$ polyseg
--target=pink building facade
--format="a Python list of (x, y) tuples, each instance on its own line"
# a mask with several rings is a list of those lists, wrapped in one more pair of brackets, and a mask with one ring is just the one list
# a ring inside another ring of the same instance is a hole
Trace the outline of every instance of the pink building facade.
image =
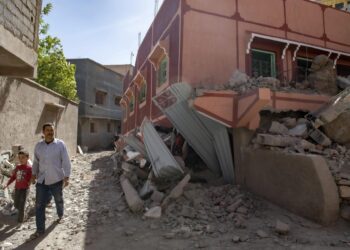
[(252, 76), (272, 76), (284, 81), (304, 81), (313, 56), (324, 54), (332, 59), (339, 75), (350, 76), (350, 25), (342, 25), (350, 22), (350, 13), (305, 0), (186, 0), (165, 0), (147, 33), (140, 47), (137, 55), (135, 69), (124, 78), (124, 94), (121, 103), (124, 108), (122, 132), (127, 133), (140, 126), (144, 117), (148, 117), (154, 122), (167, 126), (171, 126), (152, 102), (152, 98), (173, 83), (186, 82), (194, 87), (209, 84), (222, 84), (227, 82), (234, 71), (238, 69)]

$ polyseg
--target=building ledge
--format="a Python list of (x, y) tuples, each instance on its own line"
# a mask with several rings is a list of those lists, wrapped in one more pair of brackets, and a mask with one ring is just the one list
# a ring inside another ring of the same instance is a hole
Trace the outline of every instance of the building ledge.
[(14, 35), (4, 28), (4, 26), (0, 25), (0, 76), (22, 77), (35, 78), (37, 74), (37, 53), (35, 50), (28, 47), (19, 39), (14, 36)]

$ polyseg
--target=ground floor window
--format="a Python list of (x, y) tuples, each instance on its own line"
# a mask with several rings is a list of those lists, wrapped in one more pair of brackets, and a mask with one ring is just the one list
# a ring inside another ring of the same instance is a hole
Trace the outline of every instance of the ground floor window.
[(295, 78), (296, 82), (302, 83), (305, 79), (306, 81), (310, 73), (309, 69), (311, 68), (312, 63), (312, 59), (308, 58), (301, 57), (297, 57), (296, 63), (296, 67), (295, 72), (296, 73)]
[(266, 77), (276, 77), (276, 57), (275, 53), (261, 50), (253, 49), (252, 52), (252, 76), (257, 77), (261, 76)]

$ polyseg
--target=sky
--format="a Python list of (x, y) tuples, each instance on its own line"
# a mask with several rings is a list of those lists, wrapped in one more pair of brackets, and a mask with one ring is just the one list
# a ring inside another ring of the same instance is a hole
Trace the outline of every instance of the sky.
[[(44, 18), (45, 22), (50, 24), (49, 35), (60, 37), (66, 58), (89, 58), (101, 64), (129, 64), (131, 51), (136, 55), (133, 58), (133, 65), (137, 54), (138, 42), (138, 33), (141, 32), (141, 37), (143, 38), (152, 22), (154, 15), (155, 0), (44, 0), (43, 4), (50, 2), (53, 4), (53, 8), (49, 15)], [(159, 0), (159, 8), (163, 1)]]

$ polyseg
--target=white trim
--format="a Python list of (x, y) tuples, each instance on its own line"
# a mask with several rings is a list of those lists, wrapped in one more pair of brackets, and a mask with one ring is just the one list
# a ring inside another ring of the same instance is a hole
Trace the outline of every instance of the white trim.
[(295, 61), (296, 55), (301, 46), (305, 47), (312, 48), (319, 50), (324, 51), (329, 53), (329, 55), (333, 54), (333, 53), (338, 55), (337, 59), (335, 61), (335, 65), (340, 56), (346, 56), (350, 57), (350, 53), (347, 53), (339, 51), (329, 49), (317, 46), (299, 42), (294, 41), (280, 38), (264, 35), (253, 33), (252, 32), (250, 41), (248, 42), (247, 49), (247, 54), (249, 54), (251, 49), (251, 44), (255, 37), (256, 38), (260, 38), (268, 40), (270, 40), (287, 44), (294, 45), (298, 46), (294, 53), (293, 61)]

